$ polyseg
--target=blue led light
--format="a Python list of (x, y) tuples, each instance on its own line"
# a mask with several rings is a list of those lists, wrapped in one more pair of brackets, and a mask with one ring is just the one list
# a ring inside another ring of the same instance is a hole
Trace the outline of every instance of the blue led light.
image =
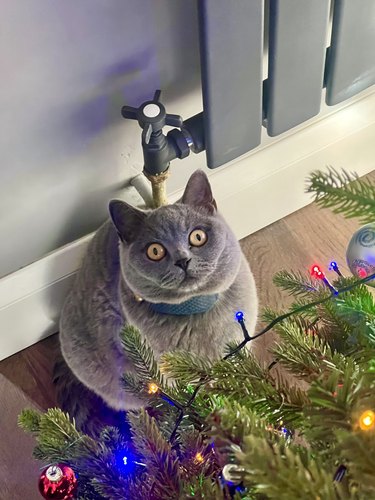
[(331, 261), (329, 265), (329, 270), (334, 271), (337, 275), (341, 277), (343, 276), (336, 261)]
[(125, 475), (133, 474), (137, 466), (147, 467), (144, 463), (138, 462), (132, 453), (129, 450), (123, 449), (115, 452), (114, 456), (117, 469), (120, 474)]
[(244, 484), (241, 484), (239, 485), (235, 488), (237, 492), (238, 491), (240, 493), (244, 493), (248, 490), (245, 489), (247, 488), (242, 485)]
[(134, 471), (135, 467), (135, 463), (134, 458), (131, 453), (127, 450), (120, 450), (115, 453), (115, 459), (117, 468), (121, 475), (122, 474), (130, 474)]
[(289, 430), (285, 427), (281, 427), (281, 430), (285, 438), (288, 439), (292, 437), (292, 434), (290, 430)]
[(235, 319), (239, 322), (243, 321), (244, 319), (244, 313), (241, 311), (237, 311), (235, 315)]

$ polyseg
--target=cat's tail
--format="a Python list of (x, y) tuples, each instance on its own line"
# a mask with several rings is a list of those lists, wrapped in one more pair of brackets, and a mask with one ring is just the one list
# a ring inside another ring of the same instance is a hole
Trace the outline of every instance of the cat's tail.
[(98, 437), (104, 426), (117, 426), (125, 436), (130, 436), (129, 426), (125, 418), (125, 412), (113, 410), (97, 395), (81, 383), (79, 379), (75, 376), (65, 361), (60, 351), (54, 367), (53, 380), (56, 390), (56, 397), (58, 404), (63, 411), (68, 413), (70, 417), (75, 419), (77, 429), (93, 437)]

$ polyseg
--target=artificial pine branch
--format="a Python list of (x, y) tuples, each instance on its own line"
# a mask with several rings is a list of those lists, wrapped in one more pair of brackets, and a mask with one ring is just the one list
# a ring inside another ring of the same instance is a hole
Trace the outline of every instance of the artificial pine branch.
[(348, 339), (353, 330), (353, 326), (340, 314), (337, 304), (335, 300), (331, 300), (317, 307), (318, 314), (320, 319), (320, 326), (319, 333), (322, 338), (331, 345), (333, 349), (345, 353), (348, 348)]
[(143, 339), (138, 329), (131, 325), (126, 325), (120, 334), (122, 345), (127, 356), (132, 362), (134, 366), (136, 375), (132, 373), (127, 377), (126, 375), (123, 379), (125, 386), (128, 384), (132, 386), (136, 389), (137, 385), (137, 379), (143, 382), (154, 381), (160, 388), (164, 388), (166, 384), (164, 378), (161, 374), (157, 363), (154, 357), (152, 349), (148, 345), (145, 339)]
[[(204, 386), (198, 393), (190, 405), (187, 415), (189, 418), (189, 425), (197, 425), (201, 428), (205, 420), (215, 409), (219, 409), (223, 407), (225, 403), (225, 396), (217, 394), (214, 392), (209, 392), (208, 386)], [(176, 394), (176, 398), (185, 405), (190, 401), (191, 393), (184, 391)]]
[(359, 179), (356, 174), (350, 174), (343, 170), (339, 172), (330, 166), (326, 172), (318, 171), (312, 173), (308, 181), (307, 193), (315, 193), (315, 200), (321, 207), (333, 208), (334, 213), (342, 213), (348, 218), (358, 217), (363, 224), (367, 223), (374, 222), (375, 216), (375, 187), (368, 179)]
[[(270, 323), (275, 320), (280, 316), (285, 315), (283, 314), (293, 313), (294, 319), (306, 320), (310, 324), (315, 323), (318, 318), (316, 305), (315, 307), (307, 307), (312, 303), (311, 296), (308, 297), (296, 299), (289, 307), (288, 311), (282, 310), (276, 311), (266, 306), (262, 312), (261, 317), (262, 321), (266, 323)], [(276, 332), (279, 325), (283, 323), (281, 322), (277, 324), (273, 328)], [(297, 316), (297, 311), (299, 311), (299, 315)], [(303, 309), (302, 311), (298, 310)]]
[(91, 493), (86, 497), (86, 500), (100, 500), (104, 499), (113, 500), (121, 500), (125, 498), (135, 499), (139, 493), (137, 490), (139, 487), (137, 483), (137, 479), (131, 476), (124, 475), (118, 468), (114, 455), (114, 451), (103, 447), (100, 453), (91, 456), (83, 461), (77, 462), (73, 465), (74, 469), (78, 472), (80, 484), (86, 485)]
[(306, 449), (295, 447), (288, 447), (281, 441), (277, 443), (271, 443), (257, 436), (249, 435), (244, 438), (243, 450), (236, 455), (245, 470), (245, 481), (254, 486), (255, 491), (265, 494), (269, 499), (286, 500), (309, 500), (313, 499), (336, 500), (348, 500), (348, 495), (342, 486), (332, 481), (332, 472), (325, 471), (323, 466), (318, 457), (312, 458)]
[(121, 375), (122, 386), (125, 391), (131, 394), (137, 394), (141, 398), (147, 399), (148, 397), (147, 393), (145, 390), (145, 384), (147, 381), (141, 379), (135, 374), (130, 372), (126, 372)]
[[(303, 273), (283, 270), (276, 274), (274, 280), (275, 284), (298, 298), (289, 308), (289, 312), (293, 312), (309, 305), (313, 301), (329, 298), (322, 303), (299, 312), (299, 316), (292, 319), (301, 322), (305, 319), (309, 319), (314, 324), (319, 318), (327, 327), (321, 330), (322, 336), (334, 344), (334, 340), (343, 349), (343, 344), (351, 332), (352, 328), (350, 322), (345, 321), (345, 317), (338, 309), (338, 299), (327, 293), (326, 287), (319, 282), (315, 284), (307, 275), (306, 277)], [(364, 300), (368, 310), (373, 307), (373, 300), (365, 285), (361, 285), (348, 292), (340, 294), (341, 299), (348, 297), (358, 296), (358, 300)], [(357, 279), (351, 278), (340, 277), (332, 282), (336, 288), (343, 288), (352, 285)], [(277, 313), (267, 308), (263, 313), (263, 320), (268, 322), (272, 321), (280, 315), (286, 313)], [(283, 328), (285, 321), (275, 326), (275, 330), (277, 331)]]
[(336, 303), (337, 313), (346, 323), (351, 325), (351, 330), (348, 342), (353, 345), (364, 346), (371, 348), (375, 347), (375, 304), (374, 297), (367, 286), (362, 285), (348, 293), (343, 294), (336, 299)]
[(313, 282), (311, 278), (299, 271), (291, 271), (281, 270), (274, 275), (273, 279), (273, 283), (278, 287), (287, 292), (291, 295), (296, 296), (307, 297), (311, 297), (311, 292), (315, 292), (322, 291), (323, 287), (317, 282)]
[(236, 401), (232, 401), (226, 397), (225, 403), (222, 409), (218, 409), (213, 412), (208, 419), (210, 426), (209, 435), (214, 438), (217, 447), (223, 452), (229, 454), (231, 458), (234, 458), (236, 448), (242, 443), (245, 436), (250, 434), (260, 437), (271, 437), (268, 421), (259, 417), (256, 413), (246, 406)]
[(201, 379), (205, 378), (209, 375), (212, 364), (209, 360), (201, 358), (188, 351), (181, 351), (183, 350), (170, 353), (165, 353), (161, 358), (161, 372), (166, 374), (170, 377), (175, 378), (182, 384), (191, 384), (198, 383)]
[(18, 425), (24, 430), (35, 435), (39, 434), (40, 428), (40, 422), (42, 417), (42, 413), (38, 411), (30, 409), (24, 409), (18, 417)]
[(181, 490), (181, 476), (176, 453), (171, 446), (162, 435), (154, 418), (149, 416), (146, 410), (142, 409), (136, 412), (129, 412), (128, 417), (131, 427), (134, 445), (139, 454), (143, 457), (148, 468), (148, 475), (153, 478), (150, 494), (155, 494), (154, 498), (163, 499), (179, 498)]
[[(210, 477), (204, 477), (203, 475), (199, 475), (188, 482), (184, 487), (184, 492), (185, 494), (184, 499), (205, 500), (217, 500), (223, 497), (223, 491), (219, 484)], [(237, 500), (242, 497), (236, 496), (234, 500)]]
[(279, 326), (277, 330), (282, 342), (277, 342), (272, 348), (272, 352), (277, 360), (289, 371), (301, 379), (311, 382), (328, 370), (333, 366), (339, 368), (345, 364), (345, 356), (334, 351), (331, 346), (312, 331), (305, 327), (304, 323), (299, 320), (296, 321), (289, 319)]
[(300, 418), (302, 406), (307, 402), (303, 391), (295, 387), (290, 387), (285, 381), (272, 377), (267, 368), (262, 368), (251, 353), (242, 351), (240, 360), (221, 361), (212, 366), (212, 372), (213, 376), (206, 390), (220, 395), (227, 396), (230, 400), (241, 402), (257, 413), (260, 417), (267, 418), (271, 424), (283, 420), (291, 425), (297, 425)]
[(50, 408), (46, 413), (42, 414), (36, 411), (28, 409), (23, 411), (19, 418), (19, 425), (27, 431), (33, 433), (36, 437), (37, 441), (37, 445), (34, 451), (36, 458), (49, 461), (60, 460), (68, 461), (82, 455), (87, 455), (96, 450), (96, 442), (88, 436), (81, 433), (76, 429), (74, 421), (70, 421), (69, 416), (57, 408)]
[(375, 437), (373, 433), (356, 433), (340, 430), (336, 432), (338, 444), (336, 447), (337, 456), (341, 456), (343, 462), (346, 466), (348, 470), (349, 482), (352, 490), (356, 492), (357, 498), (369, 499), (375, 497)]
[(370, 323), (375, 319), (375, 304), (374, 297), (366, 286), (361, 285), (350, 293), (344, 294), (336, 299), (337, 309), (337, 313), (353, 326), (358, 322), (364, 320)]
[(304, 411), (308, 424), (309, 429), (308, 433), (313, 442), (317, 437), (322, 441), (331, 442), (335, 440), (335, 431), (341, 429), (348, 431), (356, 425), (360, 414), (366, 409), (375, 407), (375, 373), (366, 371), (355, 363), (350, 356), (346, 361), (346, 366), (340, 370), (333, 368), (329, 377), (320, 377), (313, 382), (308, 392), (311, 403)]

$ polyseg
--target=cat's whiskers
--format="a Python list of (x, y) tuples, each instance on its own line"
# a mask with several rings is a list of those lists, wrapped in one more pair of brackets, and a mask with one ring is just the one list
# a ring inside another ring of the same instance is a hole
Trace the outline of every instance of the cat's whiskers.
[(184, 291), (188, 293), (195, 292), (199, 290), (200, 288), (200, 284), (195, 284), (193, 283), (192, 285), (184, 288)]
[(174, 285), (178, 284), (176, 278), (173, 274), (169, 272), (167, 275), (162, 278), (160, 282), (160, 286), (163, 288), (174, 288), (170, 286), (172, 285), (176, 286)]

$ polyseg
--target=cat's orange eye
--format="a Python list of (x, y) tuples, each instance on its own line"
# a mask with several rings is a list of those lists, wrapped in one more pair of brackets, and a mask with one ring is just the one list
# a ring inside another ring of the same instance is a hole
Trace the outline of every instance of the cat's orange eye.
[(155, 261), (159, 261), (164, 258), (166, 254), (166, 250), (163, 245), (162, 245), (158, 243), (153, 243), (148, 246), (148, 247), (146, 252), (148, 257), (152, 260)]
[(199, 247), (204, 245), (207, 241), (207, 235), (204, 231), (200, 229), (196, 229), (191, 232), (189, 237), (189, 241), (192, 246)]

